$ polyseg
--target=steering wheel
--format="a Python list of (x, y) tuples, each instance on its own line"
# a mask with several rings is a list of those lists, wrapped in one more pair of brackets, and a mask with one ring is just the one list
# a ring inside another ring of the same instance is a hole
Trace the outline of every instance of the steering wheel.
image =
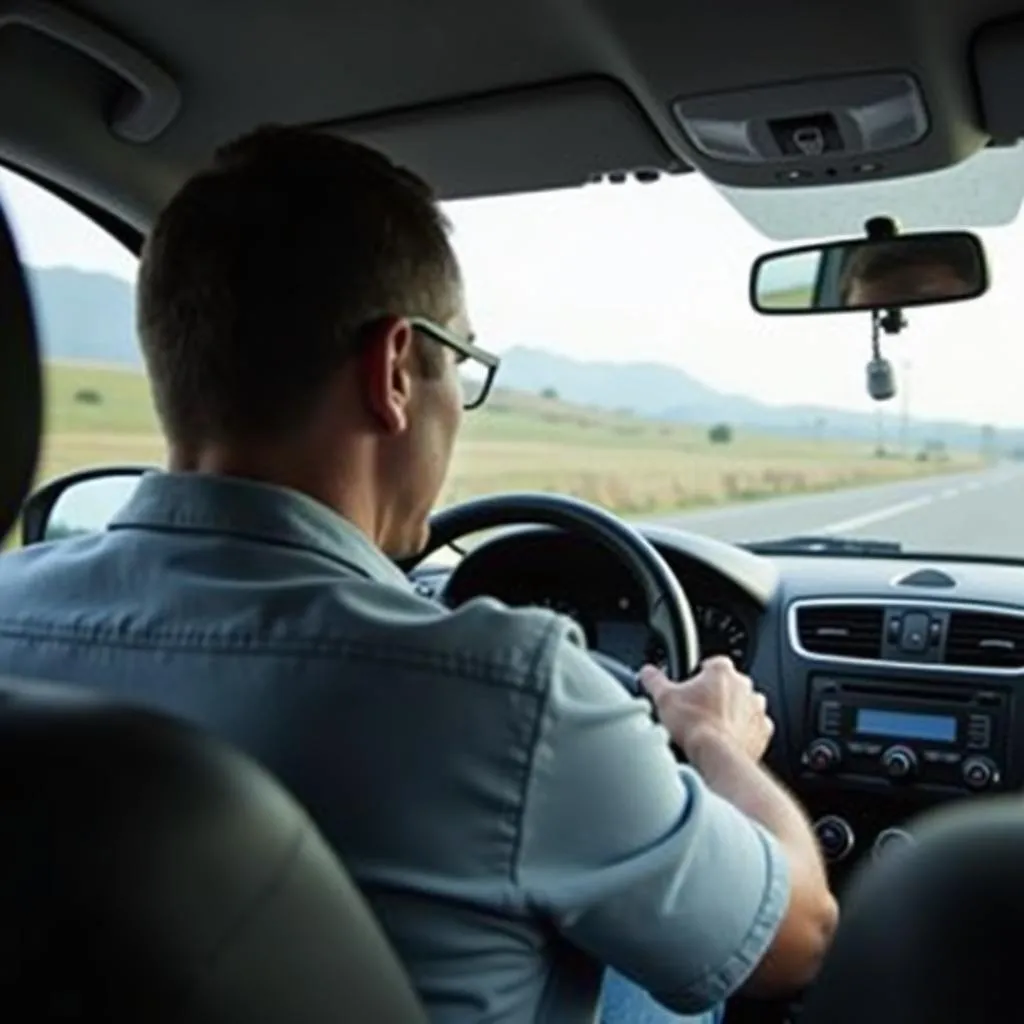
[[(578, 499), (553, 494), (524, 492), (501, 494), (473, 499), (437, 512), (430, 520), (430, 538), (426, 549), (400, 566), (407, 572), (435, 551), (471, 533), (507, 525), (534, 524), (559, 528), (599, 544), (617, 559), (642, 589), (648, 610), (647, 625), (663, 637), (666, 655), (664, 669), (671, 679), (682, 680), (693, 674), (699, 662), (699, 641), (691, 606), (679, 581), (658, 551), (634, 528), (603, 509)], [(635, 670), (598, 651), (590, 651), (591, 656), (631, 692), (642, 696)]]

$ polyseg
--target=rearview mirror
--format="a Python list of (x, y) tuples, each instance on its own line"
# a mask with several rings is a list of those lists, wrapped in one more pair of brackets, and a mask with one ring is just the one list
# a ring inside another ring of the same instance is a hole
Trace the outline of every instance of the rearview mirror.
[(987, 264), (980, 238), (966, 231), (899, 235), (881, 239), (852, 239), (773, 252), (759, 257), (751, 270), (750, 301), (757, 312), (773, 315), (885, 310), (971, 299), (986, 292), (989, 282)]
[(21, 521), (22, 543), (26, 545), (103, 531), (131, 497), (143, 474), (154, 471), (154, 467), (126, 466), (112, 466), (81, 471), (54, 479), (31, 495), (23, 505)]

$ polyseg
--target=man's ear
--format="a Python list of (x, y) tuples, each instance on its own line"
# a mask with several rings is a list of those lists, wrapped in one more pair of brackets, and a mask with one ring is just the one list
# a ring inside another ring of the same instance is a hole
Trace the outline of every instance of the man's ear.
[(361, 376), (364, 398), (368, 411), (383, 430), (390, 434), (401, 434), (408, 428), (408, 411), (415, 375), (415, 334), (407, 320), (397, 318), (388, 318), (375, 327), (361, 354)]

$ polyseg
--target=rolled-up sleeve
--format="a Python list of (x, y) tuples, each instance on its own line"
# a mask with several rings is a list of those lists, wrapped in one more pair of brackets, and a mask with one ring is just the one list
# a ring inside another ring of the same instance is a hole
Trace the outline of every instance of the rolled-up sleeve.
[(636, 982), (667, 1007), (681, 1013), (698, 1013), (724, 1000), (741, 986), (769, 947), (787, 910), (789, 892), (787, 861), (775, 838), (707, 787), (693, 770), (676, 764), (664, 729), (651, 721), (647, 703), (629, 696), (574, 643), (563, 640), (552, 651), (550, 685), (535, 741), (524, 800), (515, 878), (531, 903), (573, 944)]

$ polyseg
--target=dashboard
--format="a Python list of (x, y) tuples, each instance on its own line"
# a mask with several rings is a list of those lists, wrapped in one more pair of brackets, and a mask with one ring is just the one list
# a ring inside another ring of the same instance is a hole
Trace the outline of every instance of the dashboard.
[[(943, 803), (1020, 788), (1024, 780), (1024, 726), (1015, 727), (1024, 693), (1024, 565), (992, 561), (810, 554), (761, 555), (710, 538), (662, 526), (640, 528), (679, 579), (694, 609), (703, 655), (727, 653), (765, 694), (777, 730), (765, 760), (808, 810), (839, 893), (856, 863), (912, 841), (910, 825), (917, 816)], [(659, 660), (660, 639), (648, 626), (643, 592), (616, 558), (594, 542), (550, 528), (518, 527), (502, 531), (469, 552), (454, 571), (426, 564), (412, 574), (416, 588), (453, 606), (486, 594), (512, 605), (544, 605), (579, 622), (590, 646), (630, 666)]]
[[(454, 606), (481, 594), (488, 594), (511, 606), (532, 605), (546, 607), (572, 618), (582, 629), (589, 645), (629, 666), (639, 668), (644, 662), (659, 663), (664, 659), (663, 639), (648, 628), (646, 603), (641, 589), (619, 562), (604, 549), (587, 541), (551, 530), (523, 532), (478, 550), (460, 569), (451, 582), (445, 598)], [(754, 636), (761, 610), (756, 602), (730, 581), (676, 553), (664, 551), (675, 574), (683, 580), (692, 606), (704, 655), (727, 654), (742, 668), (749, 667), (753, 654)]]

